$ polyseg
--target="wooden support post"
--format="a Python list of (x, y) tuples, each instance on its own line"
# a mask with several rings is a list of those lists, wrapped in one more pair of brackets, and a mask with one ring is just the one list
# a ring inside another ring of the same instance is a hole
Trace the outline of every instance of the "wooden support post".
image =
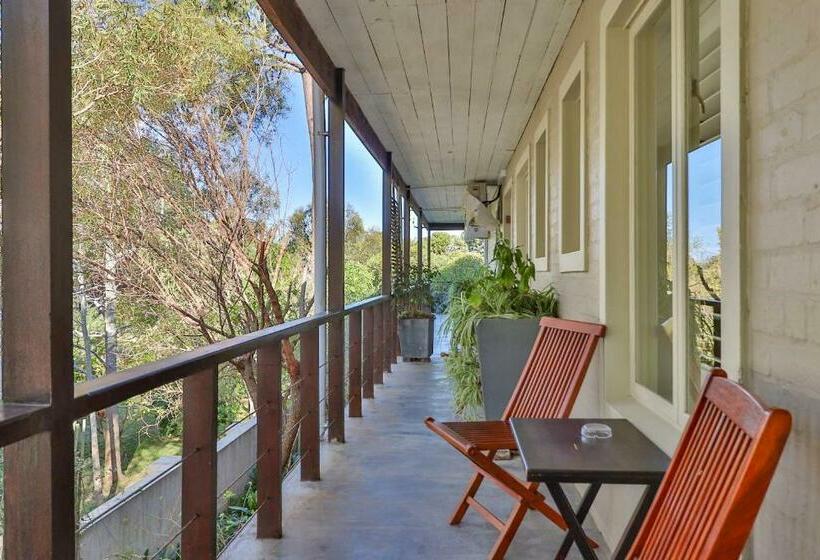
[[(393, 186), (393, 178), (392, 159), (388, 152), (390, 164), (383, 172), (382, 197), (382, 212), (383, 216), (382, 227), (382, 284), (381, 291), (382, 295), (390, 296), (392, 292), (392, 270), (391, 263), (392, 231), (391, 224), (392, 220), (391, 209)], [(392, 353), (386, 345), (382, 351), (384, 364), (384, 371), (391, 372)], [(392, 315), (388, 313), (385, 332), (390, 332)]]
[(403, 201), (404, 210), (403, 215), (402, 233), (403, 237), (403, 273), (405, 276), (409, 274), (411, 258), (410, 239), (411, 222), (410, 217), (411, 209), (408, 190), (405, 194)]
[(373, 307), (368, 307), (363, 310), (363, 336), (362, 345), (363, 351), (362, 378), (362, 396), (369, 399), (374, 398), (374, 348)]
[(422, 225), (422, 216), (419, 210), (417, 218), (417, 262), (420, 274), (423, 264), (423, 254)]
[(300, 394), (301, 407), (300, 448), (302, 456), (300, 467), (301, 480), (306, 481), (320, 480), (320, 436), (319, 413), (318, 373), (319, 365), (318, 342), (318, 328), (311, 328), (300, 335)]
[(217, 477), (217, 455), (216, 450), (217, 428), (217, 367), (215, 366), (183, 379), (183, 447), (182, 474), (181, 553), (183, 558), (216, 559)]
[(428, 232), (427, 239), (427, 266), (431, 268), (431, 245), (432, 231), (429, 226), (429, 224), (428, 223), (427, 230), (427, 234)]
[(384, 370), (383, 366), (384, 360), (383, 355), (386, 350), (384, 346), (383, 321), (383, 305), (380, 304), (373, 307), (373, 330), (374, 334), (373, 341), (373, 380), (374, 384), (383, 384), (383, 376)]
[(75, 539), (73, 434), (71, 408), (73, 398), (72, 311), (71, 80), (71, 2), (67, 0), (30, 0), (2, 3), (2, 139), (3, 255), (2, 278), (2, 380), (4, 401), (50, 404), (51, 430), (4, 448), (4, 557), (9, 559), (36, 558), (75, 558)]
[(349, 335), (348, 362), (349, 371), (348, 378), (348, 390), (349, 398), (348, 411), (350, 417), (362, 417), (362, 353), (361, 349), (362, 327), (362, 311), (355, 311), (349, 315), (348, 331)]
[[(345, 104), (344, 69), (337, 69), (335, 80), (336, 90), (329, 100), (328, 187), (327, 206), (328, 220), (328, 239), (333, 241), (327, 246), (328, 262), (328, 311), (341, 311), (344, 306), (344, 252), (345, 218), (344, 148)], [(344, 384), (344, 319), (341, 318), (328, 322), (328, 376), (327, 393), (328, 441), (344, 442), (345, 436), (344, 411), (345, 403)]]
[(281, 341), (277, 341), (262, 347), (257, 352), (258, 369), (257, 382), (257, 455), (258, 460), (257, 489), (258, 508), (257, 515), (257, 538), (282, 538), (282, 425), (281, 394)]
[[(392, 236), (392, 210), (391, 206), (392, 198), (392, 163), (383, 170), (382, 197), (382, 272), (381, 295), (390, 295), (392, 291), (392, 275), (391, 258)], [(388, 162), (392, 162), (392, 156), (388, 151)]]

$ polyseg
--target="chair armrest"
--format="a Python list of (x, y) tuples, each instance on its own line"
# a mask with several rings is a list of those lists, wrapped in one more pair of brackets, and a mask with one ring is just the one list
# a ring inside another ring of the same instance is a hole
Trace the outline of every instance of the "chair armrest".
[(425, 418), (425, 425), (432, 431), (437, 434), (455, 448), (462, 453), (469, 456), (475, 456), (476, 453), (480, 454), (480, 452), (473, 444), (451, 429), (445, 424), (436, 420), (431, 417)]

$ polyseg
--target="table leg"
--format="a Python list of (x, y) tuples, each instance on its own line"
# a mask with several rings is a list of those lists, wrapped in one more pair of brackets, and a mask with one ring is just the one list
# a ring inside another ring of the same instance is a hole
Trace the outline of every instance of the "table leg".
[(624, 560), (633, 543), (641, 526), (658, 489), (658, 484), (649, 484), (646, 488), (638, 505), (619, 543), (613, 556), (613, 560)]
[[(601, 483), (591, 483), (588, 487), (583, 497), (576, 514), (579, 523), (582, 525), (594, 501), (601, 486)], [(569, 552), (573, 542), (572, 536), (568, 533), (565, 537), (559, 550), (555, 557), (555, 560), (564, 560)]]
[(588, 541), (581, 525), (570, 503), (562, 489), (559, 483), (551, 482), (546, 485), (558, 509), (568, 526), (568, 531), (569, 535), (575, 542), (579, 549), (584, 560), (597, 560), (597, 557), (593, 551)]

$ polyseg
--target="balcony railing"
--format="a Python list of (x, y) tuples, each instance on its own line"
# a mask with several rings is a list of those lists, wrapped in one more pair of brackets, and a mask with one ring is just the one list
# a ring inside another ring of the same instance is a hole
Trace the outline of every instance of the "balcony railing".
[[(168, 545), (179, 540), (182, 557), (187, 558), (209, 558), (215, 555), (217, 520), (217, 377), (219, 365), (241, 356), (256, 352), (258, 381), (257, 398), (257, 454), (256, 458), (258, 499), (257, 537), (276, 538), (282, 535), (283, 394), (282, 389), (282, 341), (298, 336), (300, 373), (297, 391), (300, 404), (300, 416), (290, 430), (298, 430), (299, 455), (294, 464), (300, 465), (301, 480), (318, 480), (320, 475), (320, 405), (327, 402), (327, 423), (343, 441), (345, 407), (350, 418), (362, 416), (362, 399), (374, 397), (374, 384), (380, 384), (397, 357), (396, 319), (391, 297), (384, 295), (346, 306), (342, 311), (321, 313), (201, 347), (178, 355), (76, 385), (71, 409), (74, 420), (176, 381), (183, 381), (182, 513), (178, 532), (170, 537)], [(50, 405), (4, 405), (0, 410), (0, 444), (7, 445), (49, 430), (52, 421)], [(328, 335), (348, 338), (342, 347), (347, 356), (327, 356), (328, 378), (326, 395), (320, 395), (319, 374), (320, 370), (319, 329), (327, 325)], [(73, 500), (73, 487), (69, 484), (62, 489), (68, 500)], [(334, 399), (333, 391), (341, 388), (343, 397)], [(345, 317), (349, 328), (344, 328)]]
[(699, 353), (701, 366), (708, 369), (721, 366), (721, 301), (713, 299), (691, 298), (692, 305), (696, 307), (697, 338), (696, 343)]

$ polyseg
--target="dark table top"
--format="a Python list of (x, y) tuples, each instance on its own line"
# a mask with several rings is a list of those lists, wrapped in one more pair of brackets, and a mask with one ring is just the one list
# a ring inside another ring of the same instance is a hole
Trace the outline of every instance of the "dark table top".
[[(668, 467), (669, 459), (663, 451), (654, 444), (626, 419), (551, 419), (547, 420), (512, 418), (511, 425), (526, 471), (527, 480), (535, 482), (565, 482), (625, 484), (649, 484), (659, 482)], [(606, 424), (612, 428), (613, 436), (608, 439), (585, 440), (581, 436), (581, 426), (592, 422)]]

